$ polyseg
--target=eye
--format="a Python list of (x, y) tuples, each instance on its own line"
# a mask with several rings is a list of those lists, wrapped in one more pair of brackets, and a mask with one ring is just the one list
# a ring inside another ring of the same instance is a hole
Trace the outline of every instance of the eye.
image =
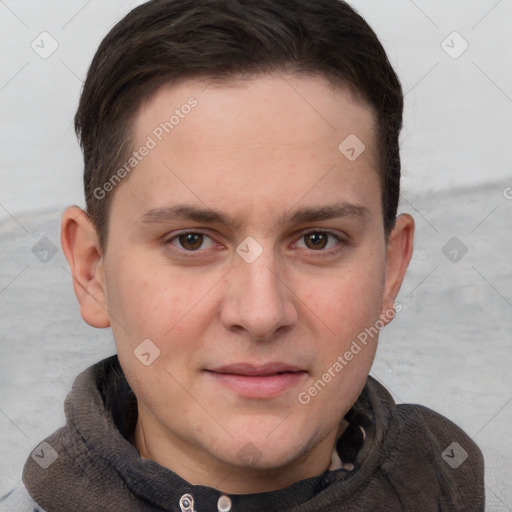
[(329, 252), (334, 252), (328, 249), (336, 249), (337, 245), (343, 244), (343, 240), (338, 236), (333, 233), (325, 231), (308, 231), (310, 232), (303, 233), (297, 244), (303, 241), (306, 249), (310, 249), (314, 251), (320, 252), (324, 251)]
[[(310, 230), (302, 233), (295, 245), (296, 248), (305, 249), (326, 255), (333, 254), (341, 250), (346, 243), (343, 238), (329, 231)], [(200, 231), (189, 231), (176, 234), (164, 242), (165, 244), (173, 246), (177, 251), (184, 255), (191, 255), (194, 253), (201, 253), (206, 250), (216, 246), (216, 242), (207, 234)]]
[(210, 237), (203, 233), (199, 232), (184, 232), (174, 236), (166, 242), (166, 243), (178, 248), (184, 250), (188, 252), (194, 252), (200, 249), (206, 249), (214, 245), (213, 241)]

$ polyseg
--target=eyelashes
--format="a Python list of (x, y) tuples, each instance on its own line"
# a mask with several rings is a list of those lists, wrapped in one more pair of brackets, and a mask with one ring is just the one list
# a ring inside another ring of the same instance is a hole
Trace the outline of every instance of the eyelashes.
[[(187, 257), (199, 257), (204, 256), (209, 249), (216, 248), (217, 250), (222, 247), (222, 244), (217, 244), (209, 234), (199, 229), (198, 230), (182, 231), (165, 240), (165, 245), (169, 247), (178, 254)], [(319, 256), (330, 255), (336, 254), (344, 248), (348, 244), (347, 240), (332, 231), (316, 229), (309, 229), (299, 233), (298, 238), (294, 245), (304, 243), (300, 249)]]
[[(199, 231), (184, 232), (173, 237), (167, 242), (173, 245), (173, 242), (176, 241), (181, 245), (181, 249), (187, 252), (197, 252), (201, 247), (192, 247), (191, 251), (187, 250), (182, 244), (189, 244), (193, 246), (197, 246), (197, 242), (200, 241), (200, 246), (202, 246), (204, 242), (204, 238), (208, 238), (212, 240), (210, 236), (206, 234)], [(209, 245), (213, 247), (213, 244)]]

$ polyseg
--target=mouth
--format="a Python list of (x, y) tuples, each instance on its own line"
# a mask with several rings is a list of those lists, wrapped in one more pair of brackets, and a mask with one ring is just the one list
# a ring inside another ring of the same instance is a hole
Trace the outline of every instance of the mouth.
[(247, 363), (238, 363), (205, 370), (210, 377), (217, 383), (228, 388), (243, 397), (250, 398), (272, 398), (278, 396), (300, 384), (307, 375), (307, 371), (299, 367), (279, 362), (274, 362), (261, 365), (255, 365)]

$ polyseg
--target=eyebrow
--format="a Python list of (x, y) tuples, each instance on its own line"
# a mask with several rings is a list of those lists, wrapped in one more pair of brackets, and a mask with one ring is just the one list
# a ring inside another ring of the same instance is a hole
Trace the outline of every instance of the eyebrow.
[[(210, 224), (222, 224), (237, 229), (241, 227), (243, 223), (240, 219), (219, 211), (207, 208), (201, 208), (191, 205), (183, 204), (179, 204), (169, 207), (164, 207), (152, 209), (146, 212), (139, 218), (139, 222), (148, 223), (163, 223), (178, 220), (187, 220)], [(370, 210), (364, 206), (343, 202), (339, 202), (329, 205), (324, 205), (317, 207), (306, 207), (281, 216), (278, 222), (284, 225), (289, 224), (298, 224), (347, 217), (366, 219), (370, 217)]]

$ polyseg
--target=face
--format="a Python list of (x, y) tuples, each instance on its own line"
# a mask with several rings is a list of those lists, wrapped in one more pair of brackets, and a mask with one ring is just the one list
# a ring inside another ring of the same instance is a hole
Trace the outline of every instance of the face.
[[(298, 460), (318, 473), (326, 469), (340, 420), (356, 400), (365, 383), (375, 353), (378, 336), (364, 338), (365, 329), (388, 322), (401, 275), (389, 261), (389, 250), (384, 236), (379, 175), (376, 170), (374, 120), (370, 109), (345, 90), (334, 90), (324, 79), (293, 75), (269, 75), (229, 84), (190, 81), (162, 89), (139, 110), (133, 129), (133, 148), (151, 147), (130, 174), (116, 186), (110, 210), (108, 248), (99, 261), (101, 287), (122, 366), (139, 403), (138, 444), (149, 455), (194, 481), (192, 465), (247, 470), (290, 468)], [(162, 127), (178, 109), (171, 129)], [(349, 135), (351, 144), (339, 146)]]

